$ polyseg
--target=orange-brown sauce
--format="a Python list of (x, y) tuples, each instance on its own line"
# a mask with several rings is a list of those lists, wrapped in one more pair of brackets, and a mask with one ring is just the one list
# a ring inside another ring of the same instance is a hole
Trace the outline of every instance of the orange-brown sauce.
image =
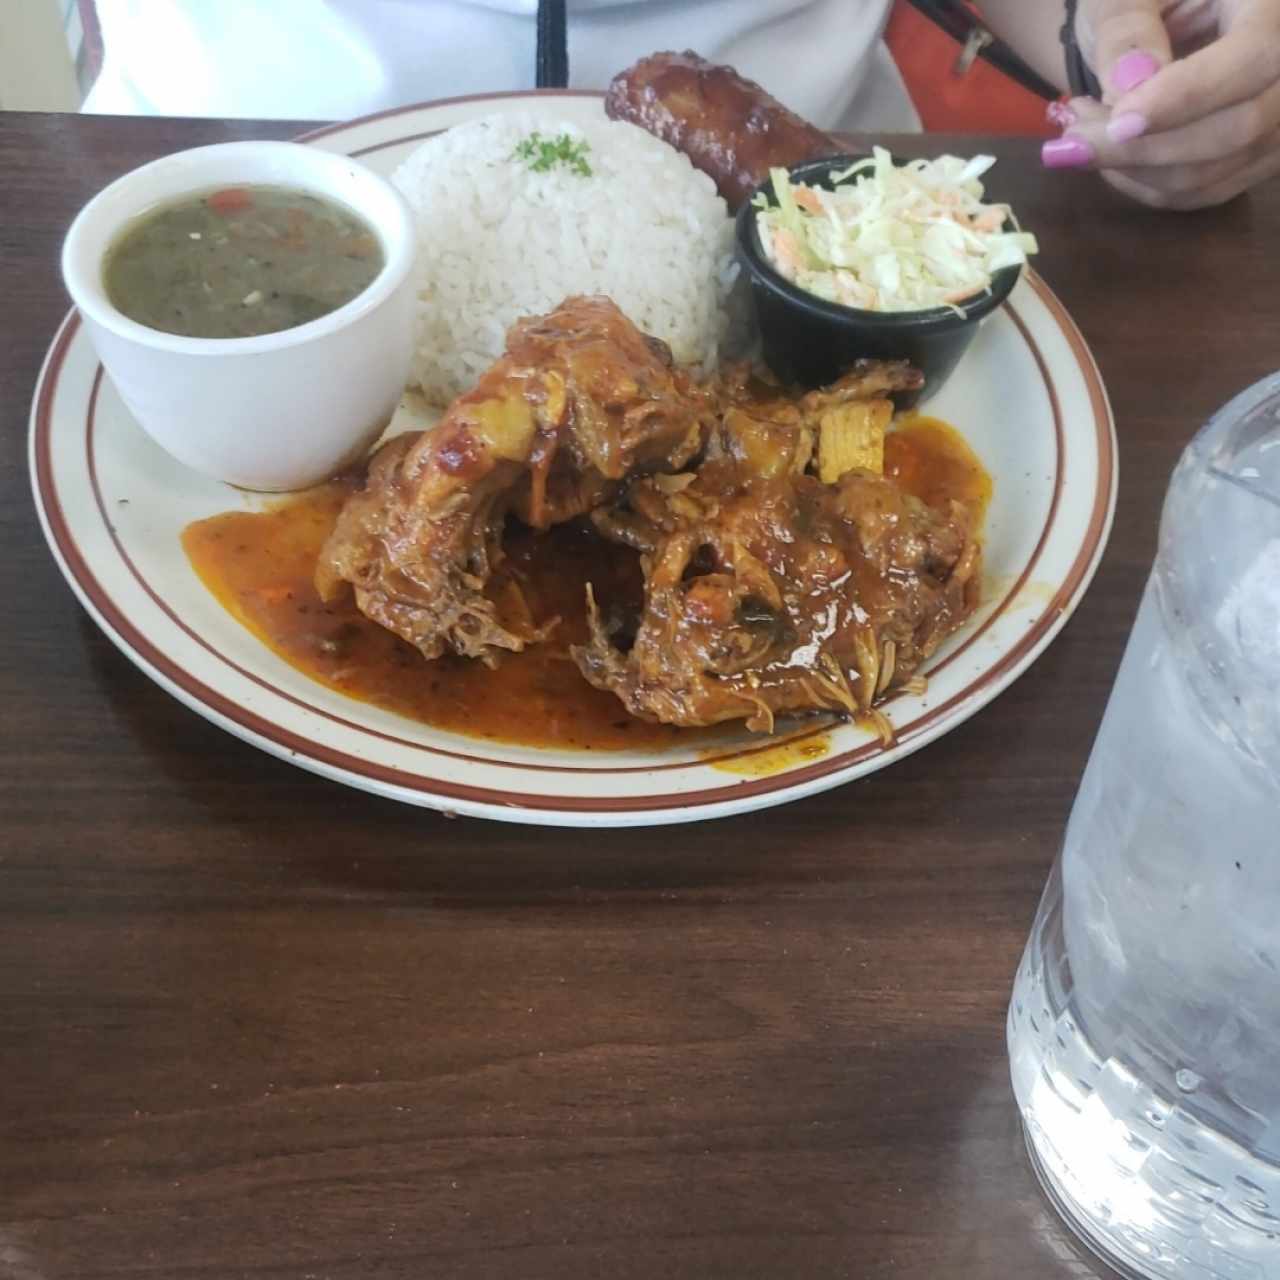
[(971, 511), (975, 530), (980, 530), (992, 493), (992, 479), (958, 430), (941, 420), (923, 415), (913, 415), (904, 419), (885, 439), (885, 472), (904, 488), (932, 506), (945, 507), (951, 498), (963, 502)]
[[(550, 642), (505, 657), (496, 668), (449, 655), (428, 663), (413, 648), (362, 616), (351, 602), (324, 604), (311, 581), (318, 554), (353, 483), (334, 481), (258, 512), (231, 512), (195, 522), (182, 532), (183, 546), (197, 574), (222, 605), (275, 653), (311, 678), (346, 695), (451, 732), (525, 745), (600, 750), (699, 745), (713, 732), (650, 724), (631, 717), (612, 694), (593, 689), (580, 675), (567, 648), (586, 639), (585, 584), (592, 582), (599, 602), (639, 600), (642, 586), (638, 557), (575, 522), (536, 537), (518, 527), (507, 535), (504, 572), (518, 577), (536, 622), (561, 618)], [(906, 420), (886, 441), (886, 471), (927, 502), (940, 503), (954, 497), (969, 503), (979, 521), (991, 491), (991, 481), (958, 432), (937, 420), (919, 417)]]
[(750, 750), (745, 753), (740, 752), (724, 758), (718, 758), (714, 748), (704, 753), (705, 762), (722, 771), (748, 777), (767, 777), (816, 762), (826, 756), (830, 749), (830, 736), (825, 732), (817, 734), (807, 733), (799, 738), (783, 739), (762, 750)]

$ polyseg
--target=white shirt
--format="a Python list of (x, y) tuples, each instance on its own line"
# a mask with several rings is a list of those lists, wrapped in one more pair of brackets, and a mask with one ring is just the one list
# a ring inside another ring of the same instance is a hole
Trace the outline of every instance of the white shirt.
[[(96, 0), (104, 41), (104, 65), (83, 110), (104, 113), (340, 120), (414, 102), (466, 94), (533, 87), (537, 0)], [(603, 89), (616, 72), (654, 50), (690, 48), (712, 61), (731, 64), (801, 115), (823, 128), (914, 130), (920, 123), (881, 38), (890, 0), (568, 0), (570, 85)]]

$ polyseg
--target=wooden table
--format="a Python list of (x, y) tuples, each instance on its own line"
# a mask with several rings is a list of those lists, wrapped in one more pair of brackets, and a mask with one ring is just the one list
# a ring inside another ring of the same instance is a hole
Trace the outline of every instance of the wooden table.
[(41, 356), (68, 303), (56, 273), (59, 241), (77, 207), (111, 178), (170, 149), (238, 137), (289, 136), (286, 125), (0, 115), (0, 609), (0, 1276), (7, 1280), (90, 1278), (637, 1277), (896, 1277), (911, 1280), (1102, 1275), (1061, 1228), (1028, 1170), (1008, 1083), (1003, 1021), (1010, 981), (1147, 574), (1165, 480), (1181, 447), (1210, 410), (1280, 363), (1280, 185), (1214, 213), (1162, 216), (1126, 206), (1090, 177), (1043, 174), (1028, 143), (998, 143), (1003, 183), (1043, 245), (1040, 268), (1084, 328), (1107, 378), (1119, 424), (1123, 485), (1111, 548), (1076, 618), (1030, 672), (974, 720), (894, 768), (832, 794), (744, 818), (682, 828), (573, 833), (443, 818), (332, 785), (253, 750), (190, 713), (135, 670), (83, 615), (48, 555), (31, 506), (25, 462), (26, 412)]

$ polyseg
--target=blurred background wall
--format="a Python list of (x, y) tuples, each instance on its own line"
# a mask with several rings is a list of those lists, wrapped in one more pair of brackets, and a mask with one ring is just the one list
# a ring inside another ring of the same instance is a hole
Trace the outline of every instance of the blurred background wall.
[(101, 64), (101, 44), (92, 0), (0, 0), (0, 110), (77, 111)]

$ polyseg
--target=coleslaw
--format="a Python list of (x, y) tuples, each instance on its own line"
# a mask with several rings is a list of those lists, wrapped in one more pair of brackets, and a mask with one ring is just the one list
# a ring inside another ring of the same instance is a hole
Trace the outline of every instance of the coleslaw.
[(766, 259), (786, 280), (827, 301), (863, 309), (898, 313), (947, 306), (959, 311), (959, 304), (989, 290), (994, 272), (1024, 263), (1039, 250), (1034, 236), (1019, 229), (1007, 204), (985, 204), (982, 177), (996, 161), (984, 154), (967, 159), (950, 155), (896, 165), (889, 151), (876, 146), (871, 157), (831, 174), (832, 190), (792, 181), (784, 168), (771, 170), (776, 207), (763, 194), (755, 197), (757, 226)]

